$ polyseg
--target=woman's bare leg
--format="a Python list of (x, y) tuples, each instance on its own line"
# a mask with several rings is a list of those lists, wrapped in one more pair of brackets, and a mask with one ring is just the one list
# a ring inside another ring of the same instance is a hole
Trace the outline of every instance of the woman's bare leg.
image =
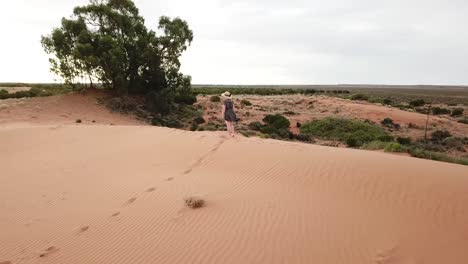
[(227, 129), (228, 134), (231, 135), (230, 121), (229, 123), (229, 121), (225, 121)]
[(232, 134), (232, 136), (234, 136), (236, 132), (235, 131), (234, 122), (230, 122)]

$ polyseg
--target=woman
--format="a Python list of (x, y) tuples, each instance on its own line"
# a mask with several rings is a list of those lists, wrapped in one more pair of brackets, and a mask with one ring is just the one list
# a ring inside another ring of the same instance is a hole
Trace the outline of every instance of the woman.
[(222, 114), (226, 123), (227, 129), (228, 132), (231, 137), (234, 137), (235, 133), (234, 124), (232, 123), (237, 121), (236, 113), (235, 115), (234, 105), (232, 101), (232, 96), (230, 92), (227, 91), (220, 96), (224, 99), (223, 103)]

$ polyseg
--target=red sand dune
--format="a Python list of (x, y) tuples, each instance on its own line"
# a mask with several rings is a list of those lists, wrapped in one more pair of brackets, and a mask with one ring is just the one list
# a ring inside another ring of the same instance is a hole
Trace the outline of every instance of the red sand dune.
[[(61, 264), (88, 263), (274, 263), (441, 264), (468, 264), (468, 168), (464, 166), (373, 152), (334, 148), (253, 138), (226, 138), (223, 133), (191, 132), (145, 126), (27, 126), (0, 127), (0, 263), (54, 263)], [(187, 196), (200, 197), (207, 202), (203, 208), (193, 210), (186, 207), (183, 200)]]

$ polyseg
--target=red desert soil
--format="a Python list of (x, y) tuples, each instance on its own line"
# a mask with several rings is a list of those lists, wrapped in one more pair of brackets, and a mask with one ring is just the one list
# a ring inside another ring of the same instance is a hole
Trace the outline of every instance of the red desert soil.
[[(424, 136), (424, 128), (427, 116), (423, 114), (401, 110), (397, 108), (364, 102), (347, 100), (339, 98), (324, 96), (314, 96), (294, 95), (270, 96), (244, 95), (246, 96), (238, 96), (234, 99), (236, 104), (237, 110), (241, 119), (241, 124), (247, 125), (253, 121), (261, 121), (265, 115), (272, 113), (278, 113), (282, 114), (287, 111), (291, 111), (296, 113), (287, 117), (291, 122), (291, 130), (296, 133), (300, 132), (296, 127), (297, 122), (303, 124), (313, 119), (319, 119), (330, 116), (358, 118), (363, 120), (368, 119), (377, 123), (388, 117), (394, 120), (394, 122), (401, 125), (402, 129), (395, 133), (405, 136), (409, 136), (415, 138), (420, 138)], [(429, 125), (429, 133), (438, 129), (447, 129), (454, 135), (462, 137), (468, 135), (468, 125), (464, 124), (458, 123), (456, 119), (446, 116), (430, 116)], [(209, 96), (198, 96), (198, 104), (202, 105), (205, 110), (205, 120), (215, 120), (220, 117), (221, 107), (221, 103), (213, 103), (209, 101)], [(242, 106), (240, 102), (243, 98), (249, 101), (254, 105), (250, 106)], [(411, 123), (419, 127), (416, 129), (407, 127)]]

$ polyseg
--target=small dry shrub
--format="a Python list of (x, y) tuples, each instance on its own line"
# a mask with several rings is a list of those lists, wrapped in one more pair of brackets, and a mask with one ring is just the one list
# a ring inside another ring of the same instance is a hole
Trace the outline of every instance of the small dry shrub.
[(184, 200), (186, 204), (189, 208), (194, 209), (203, 207), (204, 203), (205, 203), (203, 199), (198, 198), (194, 197), (188, 197), (184, 199)]

